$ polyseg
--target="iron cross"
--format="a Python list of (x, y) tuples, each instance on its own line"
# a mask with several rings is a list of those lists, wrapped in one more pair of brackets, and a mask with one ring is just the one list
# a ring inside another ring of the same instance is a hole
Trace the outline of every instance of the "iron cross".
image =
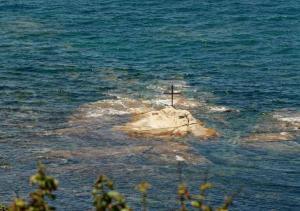
[(171, 88), (171, 92), (166, 92), (163, 94), (170, 94), (171, 96), (171, 106), (174, 107), (174, 95), (178, 95), (182, 93), (176, 92), (174, 92), (174, 86), (172, 83)]

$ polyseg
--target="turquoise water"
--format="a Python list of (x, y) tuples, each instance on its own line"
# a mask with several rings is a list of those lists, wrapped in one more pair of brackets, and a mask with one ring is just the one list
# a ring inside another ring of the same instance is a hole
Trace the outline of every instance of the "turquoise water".
[[(283, 1), (167, 1), (69, 1), (47, 0), (0, 1), (0, 6), (0, 201), (7, 202), (17, 194), (24, 197), (28, 194), (28, 178), (35, 170), (36, 163), (39, 159), (46, 163), (51, 173), (58, 177), (61, 183), (56, 203), (58, 210), (81, 210), (90, 209), (92, 200), (90, 194), (92, 185), (99, 173), (106, 173), (118, 181), (117, 186), (128, 197), (132, 206), (138, 209), (137, 193), (133, 189), (134, 185), (145, 178), (154, 186), (150, 192), (151, 210), (171, 210), (176, 206), (174, 202), (177, 179), (175, 163), (149, 159), (148, 155), (135, 155), (99, 157), (78, 156), (61, 159), (49, 156), (49, 152), (60, 150), (103, 149), (143, 144), (160, 140), (137, 139), (111, 130), (112, 126), (126, 120), (126, 115), (116, 115), (107, 122), (102, 115), (94, 126), (89, 124), (85, 132), (55, 133), (57, 129), (69, 127), (68, 118), (77, 113), (80, 106), (106, 99), (115, 99), (120, 96), (132, 99), (160, 99), (162, 90), (167, 89), (172, 80), (185, 97), (201, 102), (208, 106), (225, 106), (236, 111), (228, 113), (210, 112), (206, 109), (192, 109), (192, 114), (223, 134), (218, 138), (204, 142), (189, 137), (176, 141), (188, 143), (194, 151), (209, 160), (211, 164), (197, 165), (185, 164), (184, 169), (184, 179), (195, 189), (208, 168), (211, 181), (216, 184), (216, 189), (210, 195), (212, 203), (220, 203), (225, 193), (244, 187), (238, 196), (232, 210), (300, 210), (300, 159), (299, 130), (291, 123), (286, 123), (285, 128), (279, 127), (273, 117), (277, 111), (282, 115), (287, 113), (299, 120), (300, 98), (300, 24), (300, 1)], [(243, 142), (243, 137), (255, 132), (283, 132), (292, 132), (295, 138), (286, 142), (259, 143), (249, 144)]]

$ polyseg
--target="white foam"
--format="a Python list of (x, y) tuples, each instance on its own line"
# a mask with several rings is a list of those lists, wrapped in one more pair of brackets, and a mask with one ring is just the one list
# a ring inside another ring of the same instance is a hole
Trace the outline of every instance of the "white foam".
[(300, 123), (300, 116), (296, 116), (300, 114), (295, 114), (295, 116), (286, 116), (277, 114), (272, 116), (278, 120), (286, 122), (296, 123)]
[(176, 92), (180, 92), (187, 89), (188, 87), (189, 91), (195, 91), (195, 90), (190, 88), (192, 87), (186, 83), (188, 82), (185, 81), (177, 80), (174, 81), (159, 81), (159, 83), (153, 84), (148, 85), (146, 88), (152, 90), (157, 91), (161, 93), (166, 92), (170, 90), (171, 84), (173, 84)]
[(165, 91), (166, 90), (166, 86), (152, 85), (153, 84), (149, 85), (145, 88), (159, 91)]
[(124, 111), (112, 109), (103, 109), (101, 110), (96, 110), (87, 112), (86, 117), (101, 117), (105, 115), (125, 115), (131, 113), (128, 111)]
[(171, 103), (170, 99), (155, 99), (150, 101), (152, 104), (161, 106), (170, 105)]
[(286, 132), (280, 132), (280, 135), (285, 136), (289, 134)]
[[(223, 106), (209, 106), (208, 109), (212, 112), (228, 112), (233, 111), (233, 109)], [(237, 111), (239, 110), (234, 110)]]
[[(199, 102), (191, 98), (175, 97), (173, 102), (176, 107), (181, 108), (194, 108), (199, 107), (204, 103), (200, 102)], [(154, 99), (148, 102), (152, 105), (161, 106), (170, 106), (171, 104), (171, 99), (167, 98), (161, 98), (157, 99)]]

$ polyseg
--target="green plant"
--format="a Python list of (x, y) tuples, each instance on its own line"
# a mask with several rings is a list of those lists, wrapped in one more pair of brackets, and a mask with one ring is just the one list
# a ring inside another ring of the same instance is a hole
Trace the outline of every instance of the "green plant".
[(192, 200), (191, 202), (191, 206), (198, 209), (198, 210), (207, 211), (211, 211), (214, 209), (211, 206), (205, 203), (206, 195), (206, 191), (212, 188), (213, 188), (213, 186), (212, 184), (208, 182), (204, 182), (204, 183), (200, 185), (199, 190), (200, 190), (200, 194), (196, 195), (194, 195)]
[(204, 183), (200, 184), (199, 189), (200, 193), (192, 196), (188, 190), (187, 185), (183, 182), (182, 175), (182, 164), (183, 164), (185, 160), (181, 157), (180, 156), (176, 156), (177, 164), (177, 169), (178, 177), (179, 181), (178, 192), (177, 192), (180, 204), (180, 211), (188, 211), (188, 205), (200, 211), (228, 211), (230, 205), (231, 206), (232, 205), (234, 196), (238, 193), (239, 192), (237, 192), (231, 196), (226, 196), (224, 202), (220, 207), (216, 208), (214, 208), (210, 205), (206, 203), (207, 193), (207, 191), (213, 188), (213, 187), (212, 183), (208, 182), (208, 172), (206, 172), (204, 179)]
[(0, 204), (0, 211), (8, 211), (8, 207), (2, 204)]
[(217, 211), (228, 211), (230, 206), (233, 204), (233, 200), (237, 194), (238, 195), (240, 193), (241, 189), (238, 190), (231, 195), (227, 196), (225, 196), (225, 199), (223, 204), (218, 208), (217, 207)]
[(141, 206), (143, 211), (147, 211), (147, 195), (148, 191), (151, 187), (151, 185), (147, 182), (142, 182), (136, 186), (136, 189), (142, 194), (141, 199)]
[(107, 177), (103, 175), (101, 175), (96, 182), (93, 189), (92, 193), (94, 198), (94, 202), (93, 203), (97, 211), (129, 211), (131, 210), (127, 204), (125, 199), (123, 195), (116, 191), (115, 192), (113, 181), (111, 180)]
[(58, 181), (54, 178), (50, 176), (46, 175), (46, 173), (44, 165), (40, 164), (39, 163), (37, 173), (30, 177), (30, 183), (33, 185), (37, 185), (37, 189), (33, 192), (29, 194), (29, 200), (27, 203), (24, 199), (20, 198), (17, 198), (13, 201), (8, 210), (11, 211), (50, 211), (55, 210), (55, 208), (49, 205), (46, 200), (48, 198), (54, 201), (55, 197), (56, 196), (52, 193), (57, 189), (58, 185)]
[(207, 191), (213, 188), (213, 184), (206, 181), (199, 186), (200, 193), (195, 195), (191, 195), (186, 185), (182, 183), (179, 185), (178, 190), (178, 194), (180, 202), (180, 211), (187, 211), (187, 204), (196, 209), (200, 211), (228, 211), (233, 202), (233, 198), (240, 192), (238, 191), (236, 192), (230, 196), (226, 196), (224, 201), (222, 205), (216, 208), (209, 204), (205, 201), (207, 197)]
[(180, 183), (178, 187), (178, 192), (177, 192), (179, 197), (180, 203), (180, 211), (187, 211), (187, 208), (186, 201), (189, 201), (191, 199), (190, 196), (188, 189), (186, 185), (187, 184), (181, 183)]
[[(30, 183), (37, 186), (36, 190), (29, 194), (29, 198), (28, 202), (22, 198), (16, 197), (9, 207), (0, 204), (0, 211), (52, 211), (56, 209), (48, 204), (47, 199), (54, 200), (56, 196), (52, 193), (58, 188), (58, 181), (53, 177), (47, 175), (43, 165), (39, 163), (37, 173), (30, 177)], [(194, 210), (205, 211), (228, 211), (233, 202), (233, 198), (240, 192), (238, 191), (231, 195), (226, 197), (222, 205), (216, 208), (215, 208), (207, 203), (207, 191), (213, 188), (213, 185), (207, 181), (207, 176), (203, 183), (199, 187), (199, 194), (194, 195), (190, 193), (186, 184), (182, 181), (181, 168), (181, 163), (179, 163), (179, 184), (177, 193), (179, 198), (180, 205), (179, 210), (182, 211)], [(96, 210), (97, 211), (132, 211), (123, 195), (115, 190), (114, 182), (102, 174), (97, 180), (92, 191), (93, 199), (93, 204)], [(148, 191), (152, 186), (146, 182), (142, 182), (135, 187), (141, 194), (141, 210), (147, 211), (147, 203)]]

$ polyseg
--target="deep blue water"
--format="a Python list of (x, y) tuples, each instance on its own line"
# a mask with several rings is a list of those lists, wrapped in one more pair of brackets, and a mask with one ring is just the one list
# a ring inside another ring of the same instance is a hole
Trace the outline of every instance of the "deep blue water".
[(99, 173), (106, 173), (118, 181), (118, 188), (127, 195), (132, 206), (138, 209), (137, 193), (133, 189), (134, 185), (144, 179), (149, 181), (153, 186), (150, 192), (151, 210), (171, 210), (175, 207), (176, 173), (176, 164), (152, 162), (142, 155), (108, 158), (58, 160), (44, 156), (42, 151), (90, 147), (100, 149), (104, 146), (123, 146), (145, 140), (115, 135), (108, 123), (104, 129), (94, 130), (90, 134), (52, 135), (41, 135), (48, 131), (66, 127), (67, 119), (83, 104), (112, 98), (111, 94), (121, 94), (128, 98), (141, 98), (148, 99), (158, 93), (154, 87), (166, 87), (170, 80), (190, 86), (182, 90), (184, 95), (210, 105), (229, 107), (241, 111), (230, 113), (204, 113), (196, 108), (192, 113), (221, 132), (222, 136), (216, 140), (200, 142), (191, 137), (183, 139), (197, 152), (212, 162), (209, 166), (186, 165), (184, 175), (192, 189), (196, 190), (199, 182), (208, 168), (216, 188), (210, 195), (212, 203), (221, 203), (224, 194), (243, 187), (242, 191), (236, 198), (233, 210), (300, 210), (300, 158), (299, 132), (292, 131), (296, 136), (292, 141), (256, 144), (244, 144), (242, 137), (254, 131), (257, 124), (273, 127), (268, 118), (275, 112), (292, 109), (298, 119), (300, 106), (300, 1), (293, 0), (281, 1), (236, 1), (232, 0), (222, 1), (119, 1), (86, 1), (82, 0), (70, 1), (47, 0), (8, 1), (0, 0), (0, 192), (0, 200), (7, 203), (16, 193), (25, 197), (29, 191), (28, 176), (34, 172), (37, 160), (42, 160), (60, 181), (60, 188), (55, 204), (59, 210), (81, 210), (90, 209), (92, 200), (90, 194), (92, 185)]

